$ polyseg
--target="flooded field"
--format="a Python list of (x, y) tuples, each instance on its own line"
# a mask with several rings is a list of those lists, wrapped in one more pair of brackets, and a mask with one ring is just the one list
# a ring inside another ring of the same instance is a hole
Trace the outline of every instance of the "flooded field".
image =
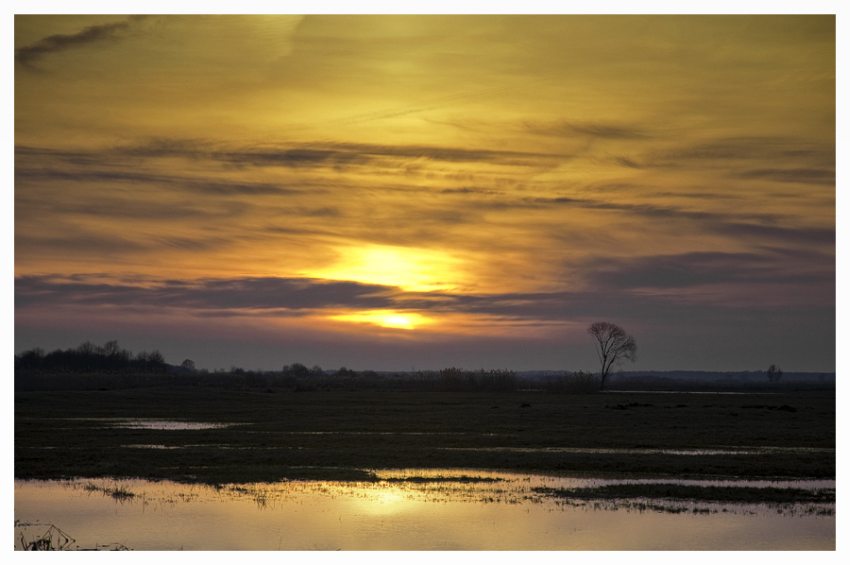
[(574, 395), (519, 391), (507, 393), (431, 393), (379, 390), (224, 390), (199, 386), (96, 391), (21, 392), (15, 398), (15, 542), (18, 547), (49, 537), (51, 547), (157, 549), (509, 549), (516, 550), (623, 549), (833, 549), (835, 545), (835, 395), (819, 392), (773, 395), (713, 395), (634, 393)]
[(615, 488), (624, 485), (671, 484), (681, 486), (818, 490), (835, 488), (835, 481), (672, 481), (668, 479), (621, 480), (565, 477), (475, 470), (415, 469), (400, 471), (377, 471), (378, 480), (369, 482), (297, 481), (212, 486), (138, 480), (15, 481), (15, 549), (47, 533), (70, 548), (133, 549), (353, 550), (504, 549), (508, 550), (751, 549), (835, 549), (834, 503), (819, 502), (748, 503), (639, 497), (576, 500), (548, 494), (565, 489)]

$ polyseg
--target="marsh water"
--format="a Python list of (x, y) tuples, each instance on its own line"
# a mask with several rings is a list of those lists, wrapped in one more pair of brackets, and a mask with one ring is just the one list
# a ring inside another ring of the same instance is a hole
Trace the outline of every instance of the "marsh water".
[[(713, 503), (656, 499), (640, 499), (569, 502), (542, 494), (538, 489), (590, 487), (627, 482), (623, 480), (559, 477), (475, 470), (412, 470), (378, 471), (378, 482), (298, 481), (214, 486), (135, 480), (15, 481), (15, 547), (44, 534), (51, 524), (72, 539), (72, 548), (124, 547), (137, 550), (340, 550), (504, 549), (509, 550), (623, 550), (652, 549), (726, 550), (835, 549), (834, 504)], [(682, 484), (810, 489), (834, 488), (834, 481), (677, 481)]]

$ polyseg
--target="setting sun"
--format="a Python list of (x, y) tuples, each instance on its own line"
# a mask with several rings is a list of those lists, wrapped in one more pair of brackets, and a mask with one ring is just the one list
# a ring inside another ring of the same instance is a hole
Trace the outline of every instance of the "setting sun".
[(364, 311), (348, 314), (332, 316), (329, 319), (349, 322), (374, 325), (386, 328), (409, 330), (413, 330), (425, 325), (433, 323), (433, 319), (414, 312), (372, 311)]

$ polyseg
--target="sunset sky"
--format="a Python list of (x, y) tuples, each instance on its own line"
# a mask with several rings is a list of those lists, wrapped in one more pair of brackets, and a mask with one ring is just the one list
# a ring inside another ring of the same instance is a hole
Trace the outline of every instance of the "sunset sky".
[(833, 16), (73, 16), (16, 16), (15, 22), (15, 350), (64, 348), (114, 339), (133, 351), (158, 348), (172, 364), (191, 357), (199, 367), (277, 368), (290, 363), (377, 370), (424, 368), (596, 369), (596, 360), (586, 328), (597, 319), (619, 323), (638, 340), (637, 369), (762, 370), (774, 362), (786, 371), (832, 371), (835, 367), (835, 22)]

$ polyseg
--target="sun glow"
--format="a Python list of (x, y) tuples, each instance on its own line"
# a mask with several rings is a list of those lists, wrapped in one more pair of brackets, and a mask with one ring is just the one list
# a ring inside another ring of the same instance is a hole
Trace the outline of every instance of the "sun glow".
[(340, 260), (328, 268), (306, 273), (307, 276), (332, 280), (341, 280), (395, 287), (412, 292), (424, 292), (453, 289), (463, 282), (460, 260), (443, 252), (425, 249), (393, 246), (372, 246), (339, 249)]
[(412, 312), (400, 312), (381, 310), (367, 311), (331, 316), (330, 318), (334, 320), (364, 324), (369, 324), (381, 327), (394, 329), (413, 330), (429, 324), (433, 323), (433, 319), (427, 317), (421, 314)]

